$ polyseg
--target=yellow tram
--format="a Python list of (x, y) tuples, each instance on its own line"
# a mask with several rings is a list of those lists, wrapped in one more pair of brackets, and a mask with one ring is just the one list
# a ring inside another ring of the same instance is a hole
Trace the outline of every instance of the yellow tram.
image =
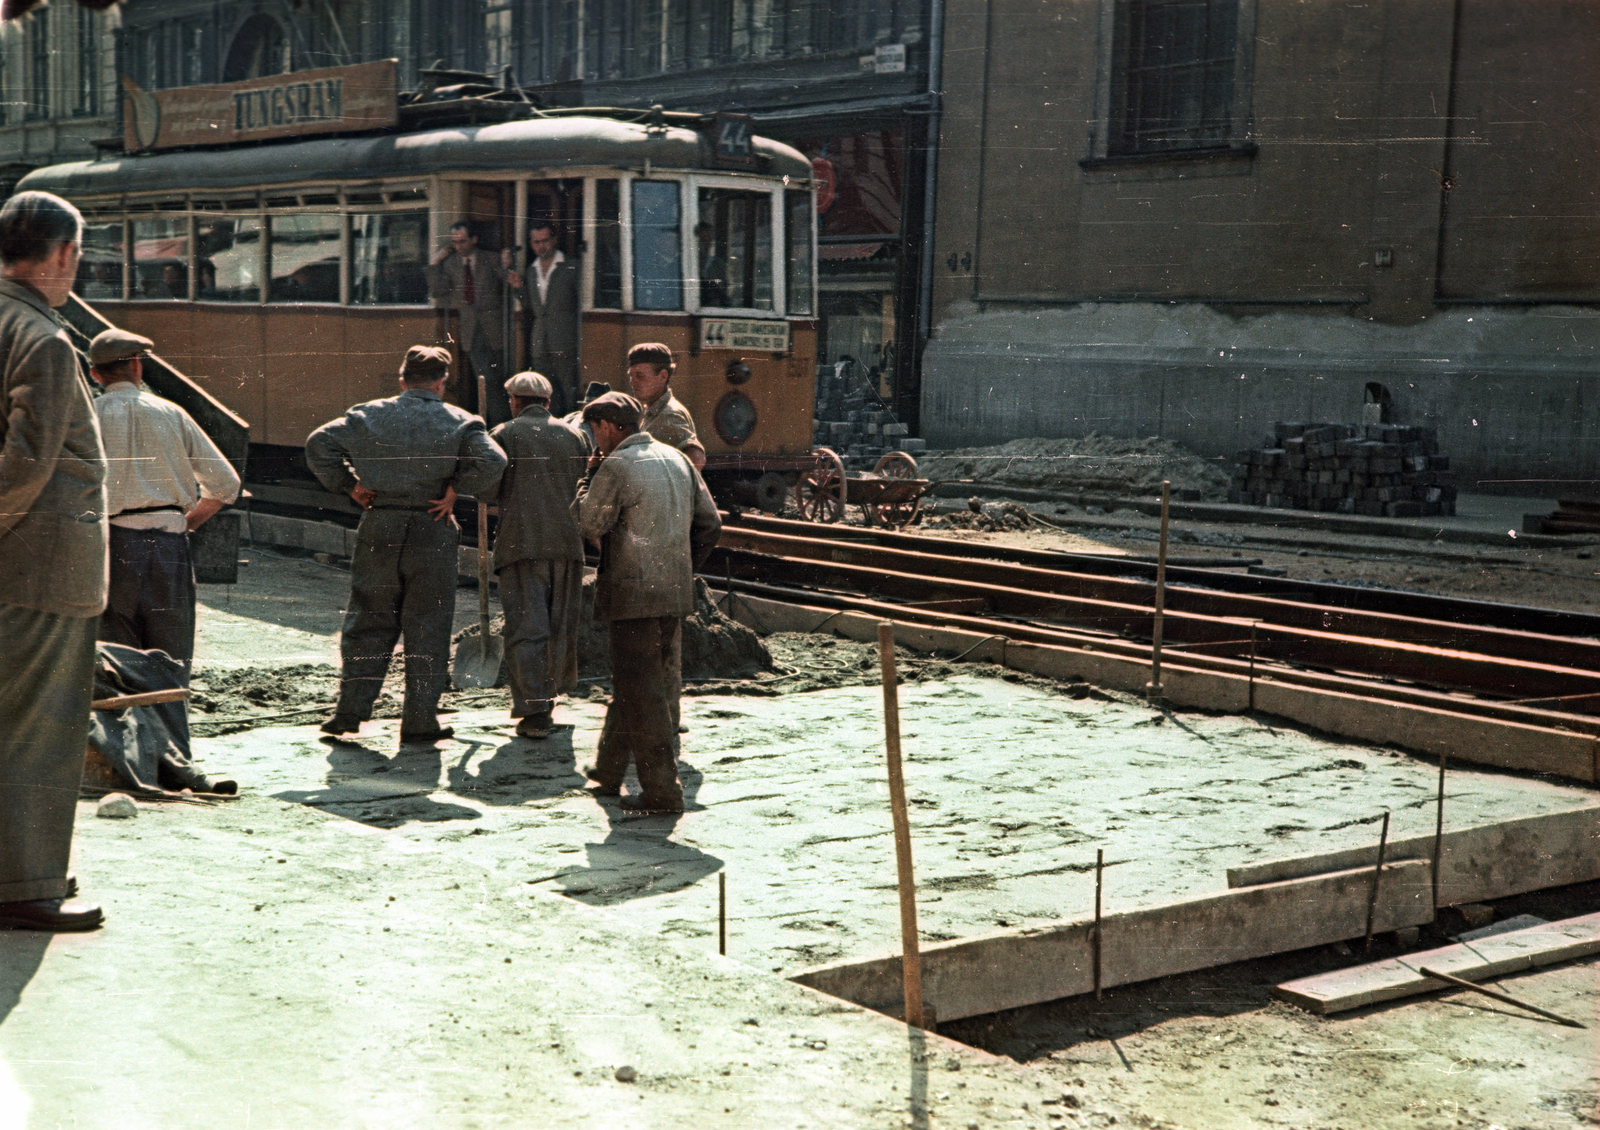
[[(775, 508), (800, 469), (811, 465), (815, 355), (815, 218), (810, 163), (795, 149), (745, 133), (731, 160), (716, 136), (728, 123), (717, 116), (621, 111), (544, 111), (513, 121), (114, 156), (36, 170), (18, 188), (55, 192), (81, 207), (87, 222), (78, 294), (113, 323), (153, 338), (161, 354), (250, 424), (253, 461), (293, 460), (309, 431), (355, 402), (393, 394), (397, 361), (410, 343), (452, 341), (451, 319), (429, 303), (424, 267), (458, 220), (473, 224), (485, 249), (520, 246), (534, 222), (548, 222), (580, 277), (580, 382), (600, 381), (626, 391), (625, 354), (635, 341), (664, 340), (680, 357), (672, 388), (693, 414), (708, 454), (707, 477), (720, 494)], [(520, 369), (524, 342), (517, 332), (510, 362)], [(721, 282), (703, 279), (712, 256)]]

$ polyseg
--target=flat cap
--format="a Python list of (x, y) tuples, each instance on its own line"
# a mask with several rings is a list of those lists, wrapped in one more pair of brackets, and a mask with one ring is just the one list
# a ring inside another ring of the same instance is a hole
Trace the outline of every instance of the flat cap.
[(110, 364), (138, 356), (155, 347), (152, 340), (119, 328), (112, 328), (103, 331), (93, 338), (88, 349), (88, 355), (91, 365), (98, 366)]
[(614, 391), (603, 394), (584, 406), (582, 417), (587, 422), (604, 421), (626, 428), (636, 428), (643, 414), (643, 408), (640, 402), (630, 395)]
[(413, 345), (407, 351), (399, 372), (402, 377), (408, 381), (432, 382), (448, 374), (451, 363), (451, 356), (448, 350), (441, 347), (420, 345)]
[(611, 391), (609, 384), (597, 381), (590, 381), (587, 386), (582, 401), (585, 405), (593, 401)]
[(529, 370), (517, 374), (505, 382), (505, 388), (508, 395), (524, 399), (549, 400), (552, 395), (552, 383), (543, 375)]

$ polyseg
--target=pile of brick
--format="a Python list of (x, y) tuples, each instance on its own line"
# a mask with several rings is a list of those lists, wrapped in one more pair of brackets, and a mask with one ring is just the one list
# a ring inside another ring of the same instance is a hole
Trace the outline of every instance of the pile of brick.
[(1409, 517), (1455, 514), (1457, 482), (1449, 469), (1449, 457), (1439, 453), (1436, 429), (1409, 425), (1278, 422), (1272, 439), (1259, 448), (1238, 453), (1228, 501), (1238, 504), (1383, 516)]
[(834, 449), (851, 469), (870, 468), (888, 451), (901, 450), (918, 456), (927, 449), (923, 440), (909, 436), (910, 428), (898, 420), (871, 391), (870, 382), (859, 376), (849, 364), (818, 366), (817, 398), (814, 422), (814, 443)]

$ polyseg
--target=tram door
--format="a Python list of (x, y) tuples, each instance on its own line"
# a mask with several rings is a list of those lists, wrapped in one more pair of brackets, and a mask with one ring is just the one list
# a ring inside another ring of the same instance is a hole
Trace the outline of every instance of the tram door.
[[(537, 286), (529, 263), (534, 256), (529, 237), (534, 228), (548, 224), (555, 234), (556, 248), (580, 281), (583, 232), (583, 181), (579, 179), (532, 180), (527, 184), (526, 219), (516, 260), (517, 269), (525, 274), (530, 286)], [(557, 386), (553, 405), (565, 410), (577, 407), (581, 391), (579, 375), (582, 371), (581, 346), (581, 297), (569, 286), (561, 291), (571, 303), (566, 310), (550, 309), (546, 315), (559, 324), (550, 340), (573, 344), (572, 354), (561, 363), (539, 362)], [(533, 313), (524, 310), (519, 321), (518, 346), (521, 367), (530, 367), (529, 348), (532, 339)]]

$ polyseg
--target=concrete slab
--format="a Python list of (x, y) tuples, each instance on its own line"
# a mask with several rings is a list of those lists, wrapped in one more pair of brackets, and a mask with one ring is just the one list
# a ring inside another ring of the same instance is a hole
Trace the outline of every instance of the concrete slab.
[(1274, 996), (1321, 1014), (1332, 1014), (1418, 994), (1448, 989), (1447, 985), (1419, 973), (1423, 966), (1474, 982), (1600, 953), (1600, 914), (1593, 914), (1502, 933), (1450, 946), (1408, 954), (1402, 957), (1279, 984), (1273, 991)]

